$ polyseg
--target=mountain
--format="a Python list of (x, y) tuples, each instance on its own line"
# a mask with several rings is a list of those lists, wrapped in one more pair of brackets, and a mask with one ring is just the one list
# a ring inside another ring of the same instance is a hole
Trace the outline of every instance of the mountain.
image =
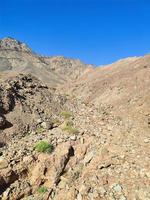
[(26, 44), (9, 37), (10, 38), (5, 38), (1, 40), (0, 41), (0, 70), (1, 72), (10, 73), (30, 73), (34, 75), (47, 84), (52, 86), (56, 86), (63, 83), (75, 80), (76, 79), (82, 74), (84, 73), (85, 69), (89, 67), (90, 66), (83, 63), (79, 60), (72, 59), (61, 57), (63, 56), (49, 57), (43, 57), (33, 52)]
[[(129, 124), (129, 126), (133, 126), (134, 128), (139, 127), (140, 131), (144, 130), (149, 132), (148, 123), (150, 119), (150, 87), (149, 89), (150, 81), (150, 55), (146, 55), (143, 57), (135, 57), (123, 59), (116, 62), (110, 65), (102, 67), (99, 67), (82, 76), (82, 77), (77, 80), (75, 84), (73, 84), (70, 92), (87, 103), (92, 103), (98, 107), (102, 104), (111, 107), (116, 116), (118, 116)], [(69, 90), (69, 88), (66, 89)]]
[(150, 174), (149, 170), (150, 160), (150, 86), (150, 55), (146, 55), (142, 57), (134, 57), (123, 59), (109, 65), (94, 68), (93, 66), (83, 64), (80, 60), (68, 59), (60, 56), (52, 57), (42, 57), (36, 54), (26, 45), (11, 38), (1, 39), (0, 52), (0, 65), (1, 69), (0, 84), (0, 199), (5, 200), (48, 200), (52, 199), (57, 200), (150, 200)]

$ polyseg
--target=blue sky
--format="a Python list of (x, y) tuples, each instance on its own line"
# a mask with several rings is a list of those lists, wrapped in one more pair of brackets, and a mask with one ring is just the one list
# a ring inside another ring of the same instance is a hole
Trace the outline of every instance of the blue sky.
[(87, 63), (98, 65), (108, 64), (122, 58), (130, 56), (137, 56), (146, 54), (150, 52), (150, 0), (0, 0), (0, 38), (10, 36), (27, 43), (34, 51), (43, 55), (62, 55), (68, 57), (78, 58)]

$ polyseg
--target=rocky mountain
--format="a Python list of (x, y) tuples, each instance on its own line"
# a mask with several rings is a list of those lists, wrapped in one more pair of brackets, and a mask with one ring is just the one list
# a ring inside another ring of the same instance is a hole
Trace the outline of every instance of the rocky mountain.
[(87, 65), (83, 63), (79, 60), (72, 59), (61, 57), (63, 56), (49, 57), (43, 57), (33, 52), (26, 44), (16, 40), (12, 38), (3, 38), (5, 39), (0, 40), (0, 70), (1, 72), (10, 73), (29, 73), (37, 77), (44, 82), (49, 85), (54, 87), (60, 84), (74, 80), (77, 78), (82, 74), (83, 74), (86, 69), (87, 68), (92, 66), (88, 65)]
[[(149, 86), (150, 84), (150, 55), (147, 55), (143, 57), (136, 57), (123, 59), (116, 62), (110, 65), (102, 67), (97, 68), (84, 75), (73, 84), (70, 89), (70, 93), (74, 93), (73, 94), (87, 103), (92, 103), (98, 107), (102, 104), (112, 107), (112, 111), (118, 116), (122, 119), (126, 120), (128, 124), (136, 129), (137, 127), (141, 129), (140, 131), (147, 130), (147, 134), (149, 132), (148, 123), (150, 119), (150, 104), (149, 106), (150, 98), (149, 94), (150, 90)], [(69, 90), (69, 88), (66, 89)]]
[[(16, 40), (7, 38), (1, 41), (0, 52), (2, 56), (0, 59), (1, 67), (0, 88), (0, 199), (5, 200), (47, 200), (51, 199), (58, 200), (150, 200), (150, 175), (149, 171), (150, 161), (150, 152), (149, 148), (150, 140), (150, 91), (149, 87), (150, 83), (150, 56), (128, 58), (120, 60), (110, 65), (96, 68), (83, 64), (77, 60), (67, 59), (63, 57), (39, 57), (28, 48), (25, 44), (19, 43)], [(42, 74), (44, 70), (50, 73), (46, 80)], [(39, 80), (38, 76), (44, 81)]]

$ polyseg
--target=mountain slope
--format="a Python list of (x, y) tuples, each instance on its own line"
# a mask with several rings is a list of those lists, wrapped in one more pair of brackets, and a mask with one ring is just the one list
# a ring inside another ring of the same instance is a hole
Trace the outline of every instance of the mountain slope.
[[(84, 75), (74, 84), (70, 90), (73, 94), (87, 103), (93, 103), (98, 106), (105, 104), (111, 106), (114, 113), (122, 118), (127, 120), (131, 120), (135, 126), (141, 126), (142, 129), (148, 127), (148, 122), (150, 115), (150, 87), (149, 89), (150, 81), (150, 55), (147, 55), (143, 57), (137, 57), (124, 59), (110, 65), (94, 69), (85, 75)], [(146, 130), (149, 131), (149, 129)]]
[(18, 41), (12, 38), (5, 38), (1, 40), (0, 41), (0, 71), (2, 72), (13, 73), (11, 72), (17, 73), (21, 72), (22, 73), (30, 73), (34, 75), (47, 84), (52, 86), (56, 86), (63, 83), (74, 80), (84, 73), (84, 71), (88, 66), (81, 62), (81, 61), (73, 59), (69, 59), (62, 57), (40, 57), (42, 56), (36, 54), (24, 43)]
[[(55, 57), (42, 57), (38, 56), (27, 47), (11, 39), (7, 39), (2, 42), (0, 54), (4, 57), (0, 61), (2, 69), (0, 70), (6, 70), (1, 74), (0, 81), (0, 199), (5, 200), (48, 200), (52, 199), (57, 200), (150, 200), (150, 150), (149, 146), (150, 140), (150, 54), (143, 57), (135, 57), (120, 60), (110, 65), (101, 67), (84, 66), (80, 61), (64, 58), (59, 56)], [(37, 78), (39, 76), (48, 85), (44, 84)], [(36, 77), (26, 73), (31, 71)], [(52, 89), (52, 85), (59, 86)], [(20, 72), (25, 73), (17, 75)], [(43, 75), (47, 72), (47, 76)]]

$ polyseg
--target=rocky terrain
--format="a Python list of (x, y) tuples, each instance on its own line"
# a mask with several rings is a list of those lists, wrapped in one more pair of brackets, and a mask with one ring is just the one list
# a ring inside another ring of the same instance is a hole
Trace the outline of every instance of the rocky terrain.
[(0, 41), (0, 69), (1, 73), (0, 80), (0, 200), (46, 200), (50, 199), (59, 200), (150, 200), (150, 152), (149, 148), (150, 140), (150, 93), (149, 89), (150, 81), (150, 56), (138, 57), (124, 59), (107, 66), (94, 68), (90, 65), (86, 65), (78, 60), (74, 60), (61, 57), (42, 57), (33, 53), (31, 49), (22, 43), (10, 38), (6, 38)]

